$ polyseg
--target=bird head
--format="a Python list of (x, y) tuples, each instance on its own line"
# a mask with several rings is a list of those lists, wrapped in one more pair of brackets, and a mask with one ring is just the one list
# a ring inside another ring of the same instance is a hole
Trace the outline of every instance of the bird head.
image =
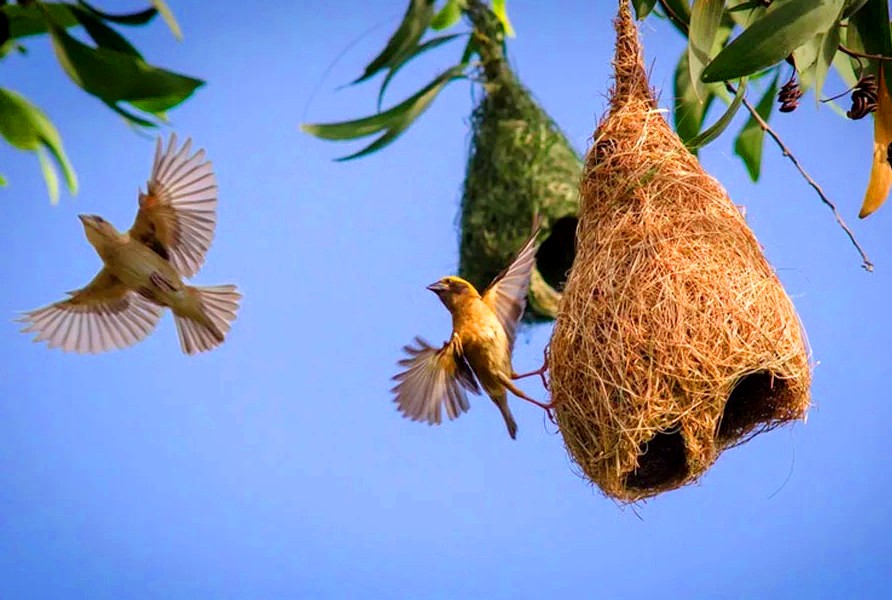
[(451, 310), (464, 299), (479, 297), (478, 293), (472, 284), (461, 278), (454, 276), (447, 276), (427, 286), (427, 289), (435, 293), (447, 308)]
[(112, 225), (100, 216), (81, 214), (79, 218), (83, 224), (86, 236), (93, 246), (97, 247), (117, 237), (118, 233)]

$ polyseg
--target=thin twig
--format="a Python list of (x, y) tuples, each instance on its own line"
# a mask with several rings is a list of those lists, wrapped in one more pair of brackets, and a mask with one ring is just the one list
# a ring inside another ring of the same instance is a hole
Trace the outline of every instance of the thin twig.
[(892, 61), (892, 57), (888, 57), (881, 55), (864, 53), (853, 50), (849, 48), (842, 44), (839, 44), (837, 48), (840, 51), (854, 58), (865, 58), (880, 61)]
[[(784, 156), (790, 160), (810, 186), (815, 190), (822, 202), (831, 209), (838, 224), (848, 236), (851, 242), (860, 254), (862, 259), (862, 267), (869, 272), (873, 272), (874, 266), (866, 253), (856, 239), (854, 234), (845, 222), (834, 203), (829, 199), (820, 186), (807, 172), (793, 153), (788, 148), (780, 137), (751, 104), (745, 97), (743, 103), (762, 130), (772, 138)], [(732, 84), (725, 82), (726, 89), (731, 93), (736, 95), (737, 91)]]
[[(793, 153), (788, 148), (780, 137), (762, 117), (750, 102), (744, 97), (743, 103), (755, 121), (759, 124), (760, 128), (770, 136), (779, 148), (784, 156), (790, 160), (809, 185), (815, 190), (822, 202), (831, 209), (837, 222), (847, 235), (854, 246), (860, 254), (862, 259), (862, 267), (869, 272), (873, 272), (874, 266), (837, 209), (836, 205), (829, 199), (820, 186), (807, 172)], [(681, 29), (688, 32), (688, 27), (684, 22), (672, 9), (665, 0), (659, 0), (659, 4), (669, 18), (675, 21)], [(725, 86), (730, 93), (736, 95), (737, 91), (733, 85), (726, 81)], [(861, 55), (867, 58), (890, 60), (884, 57), (868, 55)], [(840, 50), (848, 54), (853, 52), (840, 44)], [(849, 54), (857, 58), (858, 54)]]

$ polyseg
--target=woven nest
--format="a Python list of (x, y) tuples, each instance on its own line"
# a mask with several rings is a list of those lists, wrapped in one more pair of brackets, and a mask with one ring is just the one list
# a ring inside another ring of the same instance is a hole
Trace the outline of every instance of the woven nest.
[(585, 163), (576, 257), (566, 285), (551, 342), (550, 377), (557, 420), (569, 454), (584, 474), (609, 497), (634, 502), (695, 481), (710, 467), (721, 451), (778, 425), (804, 417), (809, 404), (810, 372), (805, 336), (793, 306), (743, 218), (719, 183), (707, 174), (662, 117), (646, 78), (637, 31), (626, 2), (622, 0), (616, 26), (615, 83), (607, 116), (600, 122)]
[(556, 316), (561, 293), (574, 257), (582, 162), (564, 135), (511, 72), (498, 45), (490, 45), (485, 72), (484, 95), (471, 117), (472, 134), (461, 208), (460, 276), (482, 289), (509, 264), (529, 234), (534, 214), (539, 213), (543, 233), (537, 255), (537, 269), (533, 272), (526, 321), (552, 320)]

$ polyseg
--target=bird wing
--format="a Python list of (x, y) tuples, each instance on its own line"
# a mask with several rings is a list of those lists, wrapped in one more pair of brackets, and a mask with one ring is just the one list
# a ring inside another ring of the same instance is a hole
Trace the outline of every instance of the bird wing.
[(204, 261), (214, 235), (216, 222), (217, 188), (211, 162), (204, 160), (205, 152), (200, 150), (190, 156), (191, 139), (187, 139), (182, 148), (177, 151), (177, 137), (172, 134), (167, 149), (163, 150), (161, 137), (157, 141), (154, 162), (146, 193), (139, 196), (139, 209), (134, 223), (130, 230), (130, 236), (146, 245), (172, 264), (183, 277), (191, 277), (197, 273)]
[(81, 353), (96, 353), (130, 346), (147, 337), (153, 330), (160, 319), (163, 309), (129, 289), (104, 267), (89, 284), (80, 290), (69, 292), (70, 298), (24, 314), (18, 321), (29, 324), (23, 331), (38, 333), (34, 341), (47, 341), (50, 348), (60, 347), (65, 351)]
[(538, 232), (537, 228), (510, 265), (496, 277), (483, 294), (482, 299), (497, 316), (509, 340), (509, 347), (513, 348), (517, 325), (525, 309), (532, 271), (535, 265), (536, 246), (535, 242)]
[(403, 350), (410, 356), (399, 361), (399, 365), (408, 368), (392, 379), (399, 382), (392, 391), (396, 393), (395, 401), (399, 411), (412, 420), (436, 424), (441, 424), (441, 406), (445, 407), (446, 414), (451, 421), (470, 409), (466, 393), (466, 390), (478, 395), (480, 391), (473, 373), (464, 356), (458, 336), (454, 335), (438, 350), (419, 337), (414, 338), (416, 346), (406, 345)]

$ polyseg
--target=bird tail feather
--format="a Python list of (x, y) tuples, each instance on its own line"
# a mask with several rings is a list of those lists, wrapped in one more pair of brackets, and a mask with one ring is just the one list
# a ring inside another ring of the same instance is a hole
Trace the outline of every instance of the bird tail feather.
[(241, 296), (235, 285), (221, 285), (217, 286), (190, 286), (187, 291), (197, 302), (198, 310), (191, 314), (174, 314), (182, 350), (189, 355), (210, 350), (222, 343), (231, 327), (231, 323), (235, 320)]

